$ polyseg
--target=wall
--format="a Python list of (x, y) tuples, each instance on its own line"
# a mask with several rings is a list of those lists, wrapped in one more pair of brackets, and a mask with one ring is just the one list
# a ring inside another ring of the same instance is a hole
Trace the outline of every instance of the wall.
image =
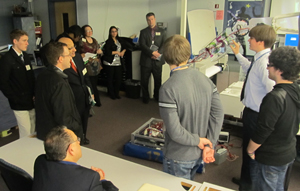
[(51, 38), (50, 37), (50, 32), (49, 17), (48, 4), (48, 0), (33, 0), (33, 4), (34, 14), (37, 20), (40, 20), (42, 23), (42, 34), (43, 44), (45, 44), (49, 42)]
[(21, 0), (0, 0), (0, 23), (1, 29), (0, 42), (0, 46), (6, 45), (11, 43), (9, 35), (13, 28), (12, 15), (11, 11), (13, 10), (13, 6), (22, 4), (25, 1)]
[(145, 15), (149, 12), (149, 7), (148, 0), (128, 0), (124, 1), (116, 0), (88, 0), (87, 5), (88, 3), (88, 24), (92, 26), (94, 32), (93, 36), (100, 42), (105, 41), (108, 37), (108, 31), (110, 26), (114, 25), (120, 28), (119, 32), (119, 36), (128, 37), (133, 34), (137, 34), (139, 31), (147, 26)]
[(170, 0), (149, 0), (149, 12), (154, 12), (156, 16), (156, 21), (159, 22), (167, 22), (168, 25), (167, 30), (167, 35), (168, 37), (173, 35), (175, 34), (179, 34), (180, 32), (180, 12), (181, 0), (179, 1), (179, 5), (178, 6), (178, 1)]
[(87, 0), (76, 0), (76, 4), (77, 18), (77, 24), (80, 26), (84, 26), (82, 25), (88, 24), (88, 12), (87, 7), (88, 9), (88, 4)]
[[(272, 1), (271, 5), (271, 9), (270, 14), (272, 17), (284, 14), (294, 13), (296, 12), (300, 12), (300, 0), (275, 0), (277, 1)], [(298, 16), (293, 16), (295, 17), (291, 17), (277, 20), (276, 22), (276, 26), (278, 27), (291, 29), (298, 30)], [(284, 34), (287, 33), (291, 33), (291, 31), (283, 31), (279, 29), (277, 32), (280, 33)]]

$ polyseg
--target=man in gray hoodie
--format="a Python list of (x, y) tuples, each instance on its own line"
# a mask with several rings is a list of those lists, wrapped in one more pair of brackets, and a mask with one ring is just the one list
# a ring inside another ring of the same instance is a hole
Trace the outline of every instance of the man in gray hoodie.
[(299, 51), (293, 47), (281, 47), (271, 52), (269, 59), (269, 63), (267, 67), (269, 74), (269, 78), (275, 81), (276, 83), (273, 90), (264, 97), (259, 111), (258, 122), (258, 127), (251, 137), (247, 150), (249, 156), (256, 162), (252, 165), (251, 170), (252, 188), (257, 191), (284, 190), (284, 183), (287, 169), (292, 165), (296, 156), (296, 135), (299, 129), (300, 117), (300, 89), (298, 85), (295, 81), (299, 78), (300, 68), (300, 51)]
[(212, 146), (217, 142), (223, 121), (223, 112), (217, 89), (210, 79), (202, 73), (195, 69), (188, 67), (187, 63), (191, 53), (189, 42), (183, 37), (179, 35), (174, 35), (166, 40), (163, 53), (166, 61), (169, 65), (171, 70), (171, 76), (161, 87), (159, 93), (159, 102), (160, 114), (164, 122), (164, 132), (165, 138), (163, 166), (165, 172), (180, 177), (191, 179), (193, 178), (202, 161), (209, 163), (214, 161), (214, 150)]

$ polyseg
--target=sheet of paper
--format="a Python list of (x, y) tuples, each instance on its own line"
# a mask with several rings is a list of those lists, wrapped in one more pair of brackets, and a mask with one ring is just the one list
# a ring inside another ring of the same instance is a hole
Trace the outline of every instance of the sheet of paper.
[(95, 54), (87, 52), (86, 54), (85, 52), (85, 57), (83, 59), (84, 62), (86, 62), (90, 59), (88, 58), (93, 58), (97, 56), (97, 54)]
[(203, 183), (199, 191), (233, 191), (233, 190), (219, 186), (206, 182), (203, 182)]
[(171, 191), (168, 189), (164, 188), (154, 185), (146, 183), (144, 184), (140, 187), (138, 191)]
[(224, 16), (224, 10), (217, 10), (216, 13), (216, 20), (223, 20)]

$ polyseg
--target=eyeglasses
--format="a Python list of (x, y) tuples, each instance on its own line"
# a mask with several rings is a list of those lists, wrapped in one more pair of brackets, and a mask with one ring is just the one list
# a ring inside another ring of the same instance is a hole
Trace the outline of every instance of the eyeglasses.
[(274, 65), (272, 64), (267, 64), (267, 67), (274, 67)]
[(69, 144), (66, 150), (67, 151), (70, 145), (78, 141), (80, 143), (81, 140), (80, 137), (77, 137), (77, 140), (74, 141)]

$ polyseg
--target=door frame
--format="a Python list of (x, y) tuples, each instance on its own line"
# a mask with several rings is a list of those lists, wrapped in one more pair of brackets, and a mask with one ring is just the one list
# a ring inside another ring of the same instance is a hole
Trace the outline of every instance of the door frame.
[(50, 31), (50, 38), (54, 40), (55, 40), (57, 36), (56, 35), (56, 27), (55, 14), (55, 10), (54, 6), (55, 2), (75, 2), (75, 7), (76, 11), (75, 9), (76, 18), (75, 19), (77, 24), (77, 4), (76, 0), (48, 0), (49, 19)]

